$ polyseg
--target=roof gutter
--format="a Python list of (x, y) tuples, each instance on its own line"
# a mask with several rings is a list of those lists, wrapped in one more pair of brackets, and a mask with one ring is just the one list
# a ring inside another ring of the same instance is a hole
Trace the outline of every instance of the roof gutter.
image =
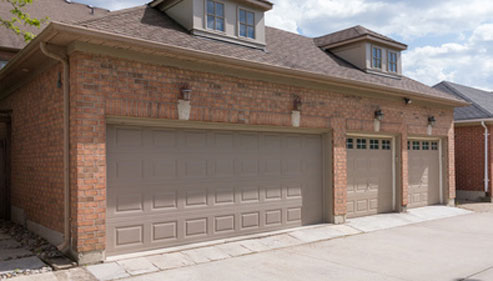
[(485, 129), (484, 136), (484, 147), (485, 151), (484, 156), (484, 190), (486, 194), (488, 192), (489, 180), (488, 165), (488, 139), (489, 134), (488, 131), (488, 127), (486, 126), (484, 121), (482, 121), (481, 124), (484, 129)]
[[(299, 78), (355, 89), (367, 91), (372, 91), (393, 96), (415, 98), (440, 104), (451, 106), (463, 106), (470, 105), (466, 101), (454, 100), (446, 98), (434, 97), (417, 92), (404, 90), (397, 88), (380, 85), (368, 82), (357, 81), (345, 78), (329, 76), (314, 72), (299, 70), (281, 66), (276, 66), (264, 63), (255, 62), (196, 50), (191, 50), (186, 48), (133, 37), (68, 24), (56, 22), (51, 22), (35, 40), (47, 36), (51, 33), (66, 32), (82, 36), (86, 38), (91, 36), (99, 39), (112, 40), (135, 45), (139, 47), (163, 50), (178, 57), (187, 59), (194, 58), (198, 60), (220, 63), (225, 65), (246, 68), (258, 71), (263, 71), (285, 76), (291, 78)], [(14, 68), (16, 59), (20, 60), (28, 47), (32, 47), (31, 43), (16, 56), (13, 61), (0, 71), (0, 81), (9, 69)]]
[(489, 122), (493, 122), (493, 118), (484, 118), (480, 119), (475, 119), (461, 120), (457, 120), (453, 122), (457, 124), (474, 123), (478, 123)]
[(63, 67), (63, 101), (64, 111), (63, 122), (64, 128), (63, 132), (64, 136), (63, 158), (64, 170), (64, 240), (63, 244), (57, 246), (59, 250), (65, 253), (68, 253), (70, 249), (70, 241), (71, 237), (70, 228), (70, 174), (69, 167), (70, 155), (69, 137), (70, 133), (69, 126), (70, 114), (69, 116), (70, 106), (70, 102), (69, 98), (70, 92), (70, 71), (69, 60), (66, 51), (61, 49), (54, 49), (53, 47), (49, 47), (46, 42), (41, 42), (39, 46), (43, 54), (62, 63)]

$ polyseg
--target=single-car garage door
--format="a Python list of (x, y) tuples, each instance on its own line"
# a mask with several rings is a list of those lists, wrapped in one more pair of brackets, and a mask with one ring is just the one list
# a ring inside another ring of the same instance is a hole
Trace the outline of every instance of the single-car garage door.
[(440, 203), (440, 195), (439, 178), (440, 174), (439, 169), (439, 141), (430, 141), (410, 140), (408, 143), (408, 196), (408, 207), (411, 208), (426, 206)]
[(322, 173), (322, 143), (320, 135), (306, 135), (271, 133), (173, 129), (108, 125), (107, 135), (107, 253), (111, 255), (196, 242), (322, 222), (323, 218)]
[(392, 143), (391, 139), (368, 138), (362, 137), (347, 137), (347, 217), (349, 218), (369, 215), (393, 211), (393, 188)]

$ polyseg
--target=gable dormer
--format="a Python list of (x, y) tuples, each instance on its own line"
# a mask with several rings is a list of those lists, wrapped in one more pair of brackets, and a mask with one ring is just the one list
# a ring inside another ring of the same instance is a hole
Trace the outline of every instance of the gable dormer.
[(407, 50), (407, 45), (394, 40), (390, 38), (367, 29), (359, 25), (354, 27), (333, 33), (320, 37), (314, 39), (317, 46), (326, 51), (328, 51), (368, 73), (378, 74), (387, 76), (398, 77), (402, 76), (402, 70), (401, 51)]
[(273, 4), (265, 0), (155, 0), (150, 5), (159, 9), (164, 12), (189, 31), (191, 34), (210, 38), (262, 49), (265, 47), (265, 26), (264, 13), (272, 8)]

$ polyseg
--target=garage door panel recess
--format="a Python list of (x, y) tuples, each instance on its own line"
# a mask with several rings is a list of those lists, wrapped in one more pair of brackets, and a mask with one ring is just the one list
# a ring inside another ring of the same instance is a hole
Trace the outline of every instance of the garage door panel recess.
[(347, 137), (347, 217), (350, 218), (388, 212), (393, 212), (393, 187), (392, 182), (393, 178), (392, 155), (392, 143), (390, 139), (371, 138), (361, 137)]
[(409, 170), (408, 177), (409, 181), (408, 186), (409, 192), (408, 203), (408, 207), (411, 208), (426, 206), (440, 203), (440, 195), (439, 178), (440, 174), (439, 169), (439, 141), (430, 141), (412, 140), (408, 142), (408, 160), (409, 158), (408, 166)]
[(158, 248), (239, 235), (286, 228), (307, 224), (319, 223), (323, 220), (322, 207), (322, 141), (320, 135), (301, 135), (293, 134), (152, 128), (109, 125), (107, 137), (108, 188), (107, 213), (107, 250), (109, 255)]

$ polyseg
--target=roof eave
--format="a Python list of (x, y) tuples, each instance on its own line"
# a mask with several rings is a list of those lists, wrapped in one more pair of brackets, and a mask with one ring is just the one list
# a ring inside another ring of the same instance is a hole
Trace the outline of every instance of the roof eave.
[(450, 106), (465, 106), (470, 104), (466, 102), (458, 100), (432, 96), (417, 92), (360, 81), (337, 77), (329, 76), (318, 73), (294, 69), (286, 67), (272, 65), (264, 63), (256, 62), (200, 51), (138, 38), (131, 37), (69, 24), (56, 22), (51, 22), (43, 31), (20, 52), (7, 65), (4, 69), (0, 70), (0, 81), (20, 63), (28, 59), (30, 53), (39, 48), (39, 43), (48, 41), (58, 33), (65, 32), (87, 37), (92, 36), (98, 39), (118, 41), (125, 43), (138, 45), (138, 47), (165, 50), (178, 56), (182, 56), (186, 58), (194, 57), (198, 59), (207, 60), (216, 63), (222, 63), (226, 65), (237, 66), (254, 70), (266, 71), (285, 76), (303, 77), (303, 79), (312, 80), (362, 90), (369, 90), (394, 96), (413, 98)]
[(349, 39), (328, 44), (323, 45), (319, 46), (323, 49), (331, 49), (350, 44), (356, 43), (362, 41), (369, 41), (385, 45), (399, 50), (402, 51), (406, 50), (408, 47), (407, 45), (402, 43), (391, 41), (386, 40), (376, 37), (372, 35), (365, 34), (363, 35)]

